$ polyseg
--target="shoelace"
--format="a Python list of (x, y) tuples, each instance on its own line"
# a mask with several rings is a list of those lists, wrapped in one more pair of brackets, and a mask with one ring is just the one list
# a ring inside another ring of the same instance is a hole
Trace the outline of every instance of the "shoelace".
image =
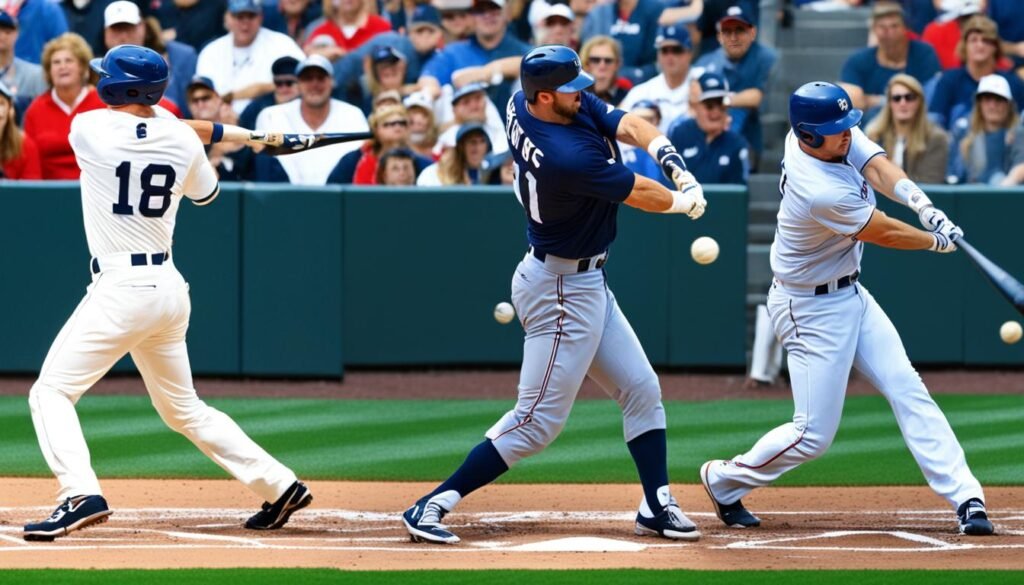
[(429, 502), (425, 505), (423, 513), (420, 519), (419, 524), (433, 525), (442, 529), (448, 529), (445, 525), (441, 524), (441, 521), (447, 512), (437, 504), (432, 502)]
[(985, 506), (975, 503), (970, 503), (967, 507), (964, 514), (964, 519), (967, 520), (974, 518), (978, 514), (985, 514), (987, 517)]

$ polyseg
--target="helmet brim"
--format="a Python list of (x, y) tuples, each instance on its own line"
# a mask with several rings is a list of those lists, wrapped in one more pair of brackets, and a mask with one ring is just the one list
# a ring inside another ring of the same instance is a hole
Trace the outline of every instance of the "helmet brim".
[(854, 108), (844, 116), (834, 121), (818, 125), (815, 130), (819, 135), (826, 136), (840, 134), (857, 125), (861, 120), (863, 116), (863, 110)]
[(595, 81), (593, 77), (584, 71), (580, 71), (579, 75), (574, 79), (562, 85), (555, 90), (560, 93), (574, 93), (585, 89), (593, 85)]
[(96, 73), (101, 76), (108, 75), (108, 73), (102, 66), (102, 58), (92, 58), (89, 64), (91, 69)]

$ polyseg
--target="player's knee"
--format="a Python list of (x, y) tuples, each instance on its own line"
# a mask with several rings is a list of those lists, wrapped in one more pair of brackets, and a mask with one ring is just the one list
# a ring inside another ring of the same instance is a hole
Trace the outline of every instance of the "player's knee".
[(551, 443), (555, 440), (560, 433), (564, 425), (534, 425), (526, 424), (522, 430), (522, 434), (523, 456), (532, 455), (541, 452)]
[(804, 433), (799, 442), (799, 450), (810, 459), (818, 458), (826, 453), (830, 447), (835, 437), (835, 430), (825, 430), (809, 427), (804, 430)]
[(660, 384), (656, 374), (652, 371), (635, 379), (621, 396), (620, 403), (626, 416), (635, 415), (640, 416), (658, 410), (662, 408)]
[(49, 397), (58, 397), (70, 400), (74, 403), (78, 397), (76, 394), (39, 380), (34, 383), (29, 392), (29, 401), (30, 407), (34, 407), (42, 399)]
[(154, 404), (161, 418), (168, 427), (175, 431), (187, 436), (205, 426), (211, 415), (211, 411), (217, 412), (200, 400), (194, 402), (187, 405), (179, 405), (175, 404), (162, 406)]

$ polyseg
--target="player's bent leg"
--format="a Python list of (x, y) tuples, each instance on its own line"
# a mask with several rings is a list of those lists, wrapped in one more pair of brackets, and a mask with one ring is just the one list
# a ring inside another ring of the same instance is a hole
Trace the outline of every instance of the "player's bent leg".
[(863, 294), (867, 303), (854, 365), (889, 401), (907, 445), (932, 489), (946, 500), (956, 510), (966, 509), (968, 501), (980, 502), (980, 512), (975, 512), (977, 528), (965, 520), (965, 514), (959, 514), (961, 530), (969, 534), (992, 534), (991, 526), (984, 509), (984, 495), (982, 487), (969, 468), (965, 454), (945, 416), (927, 390), (921, 378), (910, 361), (895, 326), (868, 291), (864, 289)]
[(775, 331), (787, 350), (794, 403), (794, 419), (768, 432), (749, 451), (728, 461), (706, 463), (702, 470), (702, 480), (720, 518), (728, 524), (727, 512), (754, 488), (769, 485), (785, 472), (824, 453), (831, 444), (839, 425), (849, 372), (855, 351), (863, 302), (852, 287), (821, 296), (797, 296), (775, 285), (769, 295), (769, 310)]

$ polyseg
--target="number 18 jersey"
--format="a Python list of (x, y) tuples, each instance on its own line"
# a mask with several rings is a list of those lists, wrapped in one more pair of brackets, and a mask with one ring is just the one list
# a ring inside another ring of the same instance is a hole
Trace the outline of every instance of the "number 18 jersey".
[(81, 171), (81, 188), (84, 223), (90, 254), (95, 257), (121, 253), (153, 253), (171, 250), (176, 213), (182, 195), (201, 205), (211, 202), (219, 191), (218, 179), (207, 158), (202, 144), (193, 130), (162, 108), (154, 107), (157, 117), (145, 118), (110, 109), (89, 111), (76, 116), (72, 122), (69, 139)]

